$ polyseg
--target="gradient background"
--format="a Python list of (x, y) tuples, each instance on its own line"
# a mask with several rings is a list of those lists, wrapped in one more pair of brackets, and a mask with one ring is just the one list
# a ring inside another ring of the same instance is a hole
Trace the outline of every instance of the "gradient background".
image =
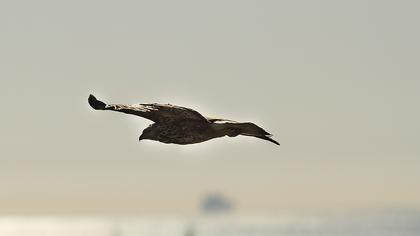
[[(359, 1), (129, 1), (35, 1), (1, 0), (0, 5), (0, 96), (1, 102), (0, 143), (0, 212), (5, 214), (52, 213), (145, 213), (174, 212), (186, 214), (196, 212), (201, 198), (208, 193), (220, 193), (233, 200), (237, 211), (275, 212), (285, 210), (339, 210), (373, 208), (420, 208), (420, 134), (420, 64), (420, 3), (416, 1), (367, 0)], [(166, 145), (149, 141), (138, 142), (139, 133), (151, 122), (144, 119), (108, 112), (95, 112), (86, 104), (89, 92), (110, 103), (171, 103), (193, 108), (207, 115), (243, 121), (254, 121), (275, 135), (281, 146), (248, 137), (224, 138), (189, 146)]]

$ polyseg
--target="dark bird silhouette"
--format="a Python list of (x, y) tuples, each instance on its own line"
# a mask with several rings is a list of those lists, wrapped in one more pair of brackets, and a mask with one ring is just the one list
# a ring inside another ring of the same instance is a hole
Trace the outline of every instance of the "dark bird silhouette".
[(88, 99), (90, 106), (96, 110), (107, 110), (121, 112), (146, 118), (155, 122), (145, 129), (139, 138), (139, 140), (149, 139), (165, 143), (181, 144), (183, 145), (203, 142), (211, 139), (225, 136), (234, 137), (240, 135), (256, 137), (280, 145), (278, 142), (269, 137), (273, 136), (260, 127), (250, 122), (237, 122), (230, 120), (209, 118), (205, 117), (198, 112), (192, 109), (168, 104), (135, 104), (131, 105), (115, 104), (107, 104), (97, 99), (91, 94)]

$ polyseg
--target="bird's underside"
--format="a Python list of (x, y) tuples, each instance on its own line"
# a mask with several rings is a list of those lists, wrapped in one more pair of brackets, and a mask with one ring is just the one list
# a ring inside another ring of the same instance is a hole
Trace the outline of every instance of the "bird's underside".
[(203, 116), (198, 112), (192, 109), (168, 104), (135, 104), (131, 105), (115, 104), (107, 104), (97, 99), (91, 94), (88, 99), (90, 106), (96, 110), (107, 110), (121, 112), (138, 116), (148, 119), (155, 122), (145, 129), (138, 140), (148, 139), (166, 143), (181, 144), (183, 145), (203, 142), (211, 139), (225, 136), (234, 137), (240, 135), (251, 136), (269, 141), (278, 145), (280, 145), (278, 142), (270, 138), (270, 134), (260, 127), (250, 122), (237, 122), (229, 120), (207, 118)]

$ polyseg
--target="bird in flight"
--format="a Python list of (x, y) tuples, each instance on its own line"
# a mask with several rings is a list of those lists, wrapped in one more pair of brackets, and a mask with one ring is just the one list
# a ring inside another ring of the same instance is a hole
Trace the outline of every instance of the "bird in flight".
[(224, 119), (218, 119), (205, 117), (198, 112), (192, 109), (168, 104), (135, 104), (131, 105), (115, 104), (107, 104), (99, 100), (91, 94), (87, 100), (91, 107), (96, 110), (106, 110), (115, 111), (138, 116), (148, 119), (155, 122), (144, 130), (138, 140), (143, 140), (147, 139), (169, 144), (170, 143), (184, 145), (198, 143), (225, 136), (234, 137), (241, 135), (254, 137), (269, 141), (280, 146), (278, 142), (272, 139), (270, 134), (260, 127), (250, 122), (240, 122)]

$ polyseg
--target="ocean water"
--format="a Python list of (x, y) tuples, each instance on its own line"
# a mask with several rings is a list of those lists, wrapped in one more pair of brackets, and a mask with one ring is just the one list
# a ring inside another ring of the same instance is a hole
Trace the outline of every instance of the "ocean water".
[(6, 216), (0, 217), (0, 236), (348, 236), (352, 235), (369, 236), (420, 236), (420, 212), (393, 212), (365, 213), (352, 214), (308, 215), (294, 215), (244, 216), (232, 215), (204, 216), (193, 218), (170, 217), (77, 217), (15, 216)]

